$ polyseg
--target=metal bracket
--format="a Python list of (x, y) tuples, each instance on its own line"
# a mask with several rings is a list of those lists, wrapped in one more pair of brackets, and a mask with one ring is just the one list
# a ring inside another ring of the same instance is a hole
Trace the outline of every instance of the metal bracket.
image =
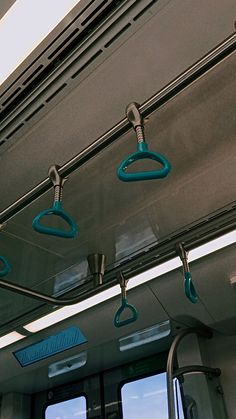
[[(118, 309), (115, 315), (114, 320), (114, 324), (116, 328), (121, 327), (127, 325), (136, 321), (138, 317), (138, 312), (136, 308), (131, 304), (128, 303), (127, 299), (126, 290), (128, 282), (128, 279), (125, 279), (122, 273), (123, 272), (120, 272), (118, 280), (121, 288), (121, 305)], [(121, 315), (126, 311), (130, 312), (130, 316), (127, 318), (123, 320), (121, 320)]]
[(180, 258), (183, 264), (183, 268), (184, 272), (190, 272), (188, 261), (188, 253), (189, 253), (184, 247), (183, 243), (178, 243), (180, 244), (176, 245), (176, 252), (177, 254)]
[(48, 175), (50, 179), (53, 184), (54, 190), (54, 202), (61, 202), (62, 198), (62, 193), (63, 187), (68, 178), (63, 178), (59, 173), (60, 166), (58, 165), (53, 165), (49, 168)]
[[(39, 233), (46, 234), (58, 237), (65, 238), (75, 238), (78, 233), (78, 228), (76, 223), (72, 217), (63, 209), (62, 204), (62, 194), (63, 186), (67, 178), (62, 178), (58, 171), (60, 166), (54, 165), (49, 168), (49, 177), (54, 187), (54, 198), (53, 205), (51, 208), (41, 211), (34, 219), (32, 223), (33, 229)], [(52, 215), (56, 216), (60, 218), (66, 222), (69, 227), (69, 230), (65, 230), (60, 228), (48, 227), (41, 223), (42, 219), (48, 216), (52, 216)]]
[(191, 273), (189, 268), (188, 259), (188, 253), (185, 249), (182, 243), (179, 243), (176, 247), (177, 254), (178, 254), (183, 264), (184, 284), (184, 288), (186, 297), (188, 298), (190, 302), (194, 304), (198, 302), (198, 297), (197, 293), (193, 284)]
[(93, 276), (94, 280), (94, 287), (99, 286), (103, 284), (103, 277), (105, 272), (106, 256), (102, 254), (92, 254), (87, 256), (89, 257), (87, 258), (90, 271)]
[(127, 298), (127, 286), (129, 281), (130, 280), (125, 278), (122, 272), (120, 272), (118, 280), (120, 285), (121, 291), (122, 304)]

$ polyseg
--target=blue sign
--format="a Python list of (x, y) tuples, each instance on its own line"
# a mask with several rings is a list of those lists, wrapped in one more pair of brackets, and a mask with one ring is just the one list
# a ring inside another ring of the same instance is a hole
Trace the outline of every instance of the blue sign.
[(19, 363), (23, 367), (27, 366), (69, 349), (87, 342), (87, 340), (78, 327), (70, 327), (54, 335), (49, 337), (45, 339), (21, 349), (14, 352), (13, 353)]

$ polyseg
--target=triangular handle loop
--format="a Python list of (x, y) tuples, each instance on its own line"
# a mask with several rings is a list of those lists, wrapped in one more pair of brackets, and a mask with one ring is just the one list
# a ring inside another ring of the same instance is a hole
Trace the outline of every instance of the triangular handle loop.
[(189, 272), (185, 272), (184, 277), (184, 288), (186, 297), (190, 300), (190, 302), (194, 304), (197, 303), (198, 299), (198, 296), (193, 283), (192, 280), (191, 273)]
[[(129, 182), (146, 180), (159, 179), (166, 177), (171, 170), (171, 166), (168, 160), (162, 155), (158, 153), (148, 150), (148, 146), (145, 141), (144, 128), (144, 120), (139, 110), (140, 105), (135, 102), (131, 102), (126, 109), (126, 114), (127, 118), (132, 125), (134, 130), (136, 134), (137, 144), (137, 151), (127, 157), (122, 161), (117, 170), (117, 175), (119, 179), (125, 182)], [(127, 168), (135, 162), (144, 159), (150, 159), (155, 161), (161, 164), (163, 167), (157, 170), (144, 171), (140, 171), (132, 173), (126, 173)]]
[[(39, 213), (34, 219), (32, 223), (34, 230), (42, 234), (46, 234), (58, 237), (65, 238), (73, 238), (77, 236), (78, 232), (78, 228), (76, 222), (72, 219), (68, 213), (63, 210), (61, 202), (55, 202), (52, 208), (50, 208)], [(71, 230), (67, 231), (56, 228), (44, 226), (41, 222), (43, 217), (49, 216), (55, 215), (61, 218), (69, 225), (70, 229)]]
[[(122, 304), (118, 310), (117, 311), (114, 318), (114, 324), (116, 328), (121, 327), (127, 325), (136, 321), (138, 317), (138, 313), (136, 308), (131, 304), (128, 303), (127, 300), (124, 300)], [(122, 314), (127, 310), (130, 311), (130, 317), (127, 318), (123, 320), (120, 319)]]
[[(62, 192), (63, 186), (66, 180), (61, 177), (58, 172), (59, 166), (54, 165), (49, 168), (49, 176), (54, 186), (54, 201), (52, 207), (41, 212), (35, 217), (32, 223), (34, 230), (42, 234), (46, 234), (58, 237), (67, 238), (74, 238), (78, 233), (78, 228), (76, 223), (68, 213), (63, 209), (62, 204)], [(63, 230), (58, 228), (48, 227), (41, 224), (42, 219), (47, 216), (51, 216), (55, 215), (63, 219), (69, 226), (69, 231)]]
[(188, 298), (190, 302), (194, 304), (197, 303), (198, 299), (198, 295), (194, 286), (192, 279), (191, 273), (189, 268), (188, 259), (188, 253), (185, 249), (182, 243), (179, 243), (176, 248), (178, 254), (181, 260), (183, 265), (184, 281), (184, 289), (186, 297)]
[[(138, 312), (136, 308), (131, 304), (128, 303), (126, 296), (126, 290), (128, 282), (128, 279), (125, 279), (122, 273), (120, 273), (119, 281), (121, 289), (121, 305), (117, 311), (114, 318), (114, 324), (116, 328), (121, 327), (127, 325), (136, 321), (138, 317)], [(123, 320), (121, 320), (121, 316), (124, 312), (125, 311), (129, 311), (131, 315), (127, 318)]]
[[(146, 180), (159, 179), (166, 177), (169, 173), (171, 169), (171, 166), (167, 159), (162, 155), (158, 153), (154, 152), (148, 150), (148, 144), (143, 142), (138, 144), (138, 151), (130, 155), (125, 159), (121, 163), (117, 170), (117, 175), (119, 179), (125, 182), (129, 182)], [(139, 160), (143, 160), (144, 159), (148, 159), (155, 160), (163, 166), (161, 169), (155, 170), (145, 171), (141, 171), (133, 173), (126, 173), (127, 168), (135, 162)]]
[(11, 270), (11, 266), (7, 259), (3, 256), (0, 256), (0, 260), (3, 264), (3, 268), (0, 271), (0, 276), (1, 278), (6, 276)]

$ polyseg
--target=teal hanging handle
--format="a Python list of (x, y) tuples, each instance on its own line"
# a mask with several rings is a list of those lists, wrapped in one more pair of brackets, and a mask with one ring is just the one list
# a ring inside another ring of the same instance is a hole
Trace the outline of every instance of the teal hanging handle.
[(198, 299), (198, 297), (194, 286), (192, 280), (191, 273), (189, 272), (185, 272), (184, 275), (184, 287), (185, 293), (188, 299), (193, 303), (197, 303)]
[(191, 303), (195, 304), (198, 300), (198, 296), (192, 280), (191, 272), (190, 271), (188, 261), (188, 253), (185, 249), (182, 243), (180, 243), (178, 247), (178, 253), (183, 264), (184, 280), (184, 289), (186, 297), (190, 300)]
[[(34, 219), (32, 223), (32, 226), (34, 230), (42, 234), (46, 234), (58, 237), (67, 238), (73, 238), (77, 236), (78, 232), (78, 228), (76, 223), (70, 215), (63, 209), (62, 204), (62, 190), (66, 179), (61, 177), (58, 172), (59, 166), (54, 165), (49, 168), (49, 177), (53, 183), (54, 189), (54, 201), (52, 207), (39, 213)], [(63, 219), (69, 226), (69, 230), (64, 230), (57, 228), (50, 227), (44, 226), (41, 222), (44, 217), (54, 215), (55, 215)]]
[(1, 256), (0, 257), (0, 261), (2, 265), (3, 263), (3, 267), (0, 271), (0, 276), (1, 278), (7, 275), (11, 270), (11, 266), (7, 259), (5, 257)]
[[(137, 151), (130, 155), (122, 161), (117, 170), (117, 175), (120, 180), (127, 182), (146, 180), (156, 179), (160, 179), (166, 177), (171, 170), (171, 166), (168, 160), (162, 155), (153, 151), (149, 151), (147, 143), (145, 142), (144, 127), (144, 122), (139, 110), (140, 105), (134, 102), (126, 107), (126, 115), (129, 121), (133, 126), (136, 133), (137, 141)], [(156, 161), (162, 165), (162, 168), (158, 170), (143, 171), (139, 171), (134, 173), (127, 173), (126, 171), (129, 166), (133, 163), (139, 160), (143, 160), (144, 159), (150, 159)]]
[[(138, 317), (138, 312), (136, 308), (131, 304), (129, 304), (127, 300), (126, 291), (128, 280), (124, 278), (123, 274), (121, 272), (120, 274), (120, 279), (119, 279), (121, 290), (121, 305), (117, 311), (114, 318), (114, 326), (118, 328), (132, 323), (136, 321)], [(127, 318), (123, 320), (121, 320), (121, 316), (123, 315), (125, 311), (126, 311), (130, 312), (130, 316)]]

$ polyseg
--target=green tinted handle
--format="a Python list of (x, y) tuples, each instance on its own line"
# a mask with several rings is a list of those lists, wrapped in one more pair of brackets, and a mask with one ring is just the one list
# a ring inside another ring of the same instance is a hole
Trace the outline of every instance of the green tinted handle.
[(11, 270), (11, 266), (7, 259), (3, 256), (0, 256), (0, 260), (3, 264), (3, 268), (0, 272), (0, 277), (3, 277), (7, 275)]
[[(126, 182), (139, 181), (145, 180), (160, 179), (166, 177), (169, 173), (171, 169), (171, 166), (167, 159), (163, 155), (148, 150), (148, 145), (144, 142), (139, 142), (137, 148), (138, 146), (138, 151), (130, 155), (125, 159), (121, 163), (117, 170), (117, 175), (119, 179)], [(141, 171), (133, 173), (127, 173), (126, 171), (129, 166), (133, 163), (137, 161), (144, 159), (150, 159), (156, 161), (163, 166), (160, 170)]]
[[(55, 201), (52, 208), (43, 211), (38, 214), (34, 219), (32, 223), (32, 228), (33, 226), (34, 230), (42, 234), (46, 234), (64, 238), (73, 238), (77, 236), (78, 232), (78, 228), (76, 223), (70, 216), (70, 215), (65, 212), (60, 201)], [(42, 218), (46, 216), (52, 216), (50, 215), (55, 215), (60, 217), (61, 218), (65, 221), (66, 221), (70, 228), (70, 230), (66, 231), (56, 228), (44, 226), (41, 222)]]
[[(136, 321), (138, 317), (138, 312), (136, 308), (132, 305), (128, 303), (126, 299), (125, 299), (122, 304), (120, 308), (117, 311), (114, 318), (114, 324), (116, 328), (121, 327), (127, 325)], [(131, 316), (124, 320), (121, 320), (120, 318), (123, 313), (126, 309), (130, 311)]]
[(198, 296), (192, 281), (191, 273), (189, 272), (185, 272), (184, 277), (184, 288), (186, 296), (191, 302), (195, 304), (198, 300)]

